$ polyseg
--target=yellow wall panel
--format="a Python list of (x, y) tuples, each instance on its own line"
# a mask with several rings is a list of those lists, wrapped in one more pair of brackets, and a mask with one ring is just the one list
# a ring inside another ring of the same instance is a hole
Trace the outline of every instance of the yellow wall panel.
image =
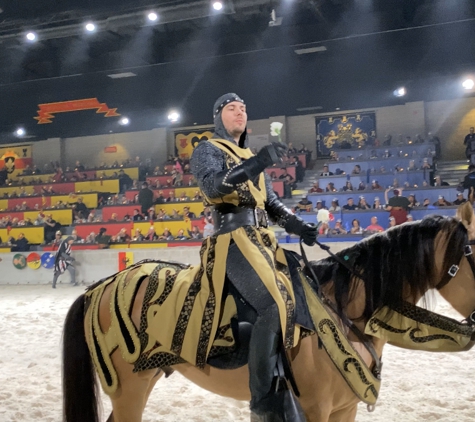
[(16, 239), (20, 233), (24, 233), (25, 236), (31, 244), (39, 244), (43, 243), (44, 237), (44, 227), (18, 227), (16, 228), (12, 228), (9, 234), (6, 228), (0, 229), (0, 236), (3, 242), (7, 242), (9, 235)]

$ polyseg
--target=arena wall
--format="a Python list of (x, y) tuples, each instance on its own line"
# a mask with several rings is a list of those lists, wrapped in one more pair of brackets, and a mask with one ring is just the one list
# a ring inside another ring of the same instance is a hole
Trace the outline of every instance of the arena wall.
[[(145, 259), (163, 259), (195, 265), (199, 263), (199, 247), (180, 247), (155, 249), (95, 250), (82, 250), (74, 251), (73, 245), (73, 255), (76, 259), (77, 281), (90, 284), (117, 272), (119, 263), (119, 252), (133, 252), (134, 263)], [(53, 270), (41, 267), (35, 270), (28, 267), (20, 270), (14, 267), (13, 262), (14, 253), (1, 254), (0, 269), (0, 285), (13, 284), (46, 284), (51, 283), (53, 276)], [(327, 257), (327, 253), (316, 247), (306, 249), (309, 260), (315, 260)], [(353, 245), (353, 243), (341, 242), (336, 242), (330, 246), (332, 251), (336, 252)], [(283, 244), (285, 248), (299, 252), (299, 244)], [(69, 273), (67, 272), (58, 279), (63, 283), (69, 283)], [(28, 252), (22, 254), (27, 257)]]

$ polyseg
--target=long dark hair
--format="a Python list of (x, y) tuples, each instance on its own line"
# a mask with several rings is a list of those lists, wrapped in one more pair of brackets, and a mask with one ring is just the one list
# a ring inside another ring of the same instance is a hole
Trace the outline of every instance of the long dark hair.
[[(464, 247), (468, 241), (467, 231), (463, 224), (453, 217), (429, 216), (420, 221), (408, 223), (390, 229), (385, 232), (376, 234), (359, 242), (353, 246), (336, 254), (353, 268), (357, 273), (362, 275), (365, 292), (365, 308), (360, 318), (367, 319), (378, 309), (384, 306), (395, 306), (410, 298), (402, 296), (408, 292), (411, 298), (416, 298), (441, 281), (441, 275), (446, 274), (452, 264), (459, 264), (464, 252)], [(357, 283), (352, 283), (354, 276), (347, 268), (340, 264), (334, 258), (330, 257), (322, 260), (309, 262), (319, 281), (323, 285), (331, 281), (334, 283), (333, 289), (338, 310), (342, 312), (354, 297)], [(436, 246), (435, 241), (438, 234), (447, 242), (440, 275), (436, 271), (435, 252)]]

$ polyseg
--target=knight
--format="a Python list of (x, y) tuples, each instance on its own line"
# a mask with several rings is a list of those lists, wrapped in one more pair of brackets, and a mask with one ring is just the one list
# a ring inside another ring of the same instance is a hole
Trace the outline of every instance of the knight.
[[(251, 399), (250, 407), (255, 419), (264, 422), (290, 421), (297, 422), (306, 420), (297, 402), (286, 407), (276, 402), (275, 371), (278, 347), (292, 348), (298, 341), (293, 331), (294, 298), (286, 256), (278, 244), (274, 234), (269, 228), (271, 219), (290, 233), (300, 236), (305, 244), (313, 246), (317, 237), (317, 227), (305, 222), (290, 211), (277, 197), (265, 169), (281, 162), (288, 149), (282, 143), (272, 143), (265, 146), (254, 156), (248, 145), (246, 105), (240, 97), (232, 92), (222, 96), (216, 101), (213, 111), (215, 130), (213, 137), (198, 144), (191, 157), (191, 170), (201, 188), (206, 205), (213, 207), (214, 241), (208, 243), (227, 251), (225, 262), (210, 262), (211, 267), (225, 265), (225, 283), (229, 283), (254, 310), (257, 315), (250, 338), (248, 363), (249, 368)], [(207, 273), (212, 274), (213, 268), (207, 268)]]

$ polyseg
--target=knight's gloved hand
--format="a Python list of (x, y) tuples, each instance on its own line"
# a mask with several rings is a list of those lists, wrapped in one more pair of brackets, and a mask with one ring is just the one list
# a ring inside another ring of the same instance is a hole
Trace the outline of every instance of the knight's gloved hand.
[(294, 215), (289, 218), (284, 227), (288, 233), (292, 233), (300, 236), (305, 244), (309, 246), (313, 246), (315, 244), (318, 234), (317, 226), (310, 223), (306, 223), (301, 219)]
[(276, 142), (272, 142), (271, 144), (265, 146), (257, 153), (256, 158), (259, 164), (260, 164), (266, 168), (271, 166), (282, 162), (282, 158), (285, 157), (288, 148), (284, 145)]

